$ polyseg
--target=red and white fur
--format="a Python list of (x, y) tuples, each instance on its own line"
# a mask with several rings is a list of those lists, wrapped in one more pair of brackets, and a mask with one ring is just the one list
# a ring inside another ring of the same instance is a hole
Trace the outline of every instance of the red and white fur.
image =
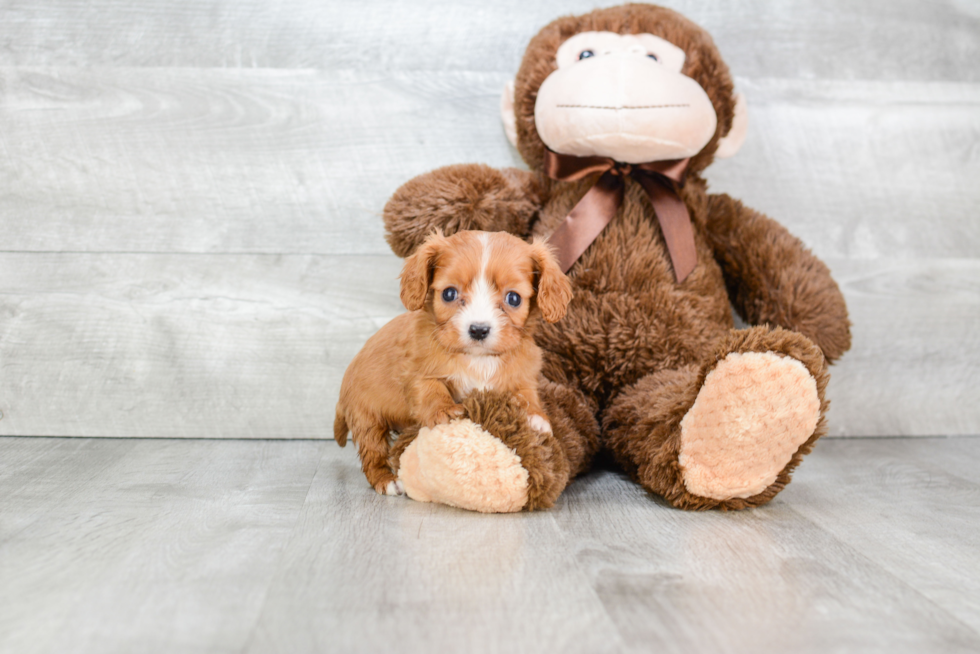
[(572, 293), (571, 285), (544, 242), (529, 243), (503, 232), (463, 231), (446, 238), (440, 232), (430, 236), (406, 262), (401, 277), (401, 300), (409, 312), (396, 317), (370, 338), (347, 369), (342, 384), (334, 428), (335, 440), (344, 447), (349, 429), (358, 447), (363, 471), (373, 487), (381, 494), (399, 494), (403, 491), (388, 465), (389, 435), (416, 423), (428, 427), (448, 422), (464, 413), (460, 402), (474, 390), (491, 389), (513, 393), (526, 403), (530, 427), (540, 431), (551, 431), (537, 393), (542, 354), (532, 338), (537, 317), (553, 323), (563, 318)]

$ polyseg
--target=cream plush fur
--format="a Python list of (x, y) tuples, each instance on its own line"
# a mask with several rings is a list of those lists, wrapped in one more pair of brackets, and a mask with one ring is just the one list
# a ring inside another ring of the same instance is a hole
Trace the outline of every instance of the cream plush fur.
[(693, 406), (681, 422), (681, 448), (678, 461), (683, 470), (684, 483), (689, 492), (710, 498), (751, 497), (771, 485), (797, 449), (813, 433), (820, 416), (820, 403), (815, 380), (799, 361), (772, 353), (731, 353), (708, 374)]
[(418, 438), (409, 445), (401, 456), (399, 475), (408, 496), (416, 501), (435, 502), (486, 513), (519, 512), (528, 500), (528, 472), (521, 464), (521, 460), (515, 451), (470, 420), (462, 419), (446, 424), (420, 430)]

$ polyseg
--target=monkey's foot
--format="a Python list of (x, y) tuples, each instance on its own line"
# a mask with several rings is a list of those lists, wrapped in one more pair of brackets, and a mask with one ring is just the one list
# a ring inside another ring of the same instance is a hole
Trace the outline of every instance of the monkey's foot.
[(771, 485), (799, 448), (814, 432), (820, 417), (820, 402), (815, 379), (799, 360), (769, 352), (730, 353), (707, 375), (694, 403), (681, 422), (681, 446), (678, 460), (686, 490), (695, 495), (720, 500), (747, 498), (760, 493)]
[(487, 513), (519, 512), (528, 500), (529, 475), (517, 453), (479, 425), (466, 418), (430, 428), (422, 428), (401, 455), (398, 474), (407, 495), (416, 501), (437, 502), (465, 509)]

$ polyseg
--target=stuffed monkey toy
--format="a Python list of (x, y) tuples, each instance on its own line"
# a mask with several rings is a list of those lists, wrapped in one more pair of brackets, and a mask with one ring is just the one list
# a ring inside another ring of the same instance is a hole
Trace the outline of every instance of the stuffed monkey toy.
[[(515, 80), (505, 90), (501, 105), (505, 130), (530, 170), (496, 169), (477, 164), (445, 166), (411, 180), (398, 189), (383, 211), (388, 241), (396, 254), (406, 258), (434, 229), (504, 231), (526, 238), (547, 238), (572, 283), (574, 295), (564, 320), (532, 326), (545, 358), (539, 390), (554, 431), (543, 434), (527, 429), (522, 407), (491, 389), (466, 400), (467, 419), (430, 429), (409, 428), (393, 446), (391, 463), (410, 497), (486, 512), (526, 510), (551, 506), (571, 479), (587, 470), (598, 452), (605, 451), (638, 483), (679, 509), (736, 509), (768, 503), (789, 481), (791, 473), (825, 430), (827, 366), (851, 347), (846, 304), (827, 267), (781, 225), (726, 195), (708, 193), (702, 174), (714, 158), (733, 155), (746, 135), (746, 108), (710, 35), (677, 12), (653, 5), (629, 4), (553, 21), (531, 40)], [(735, 329), (731, 307), (750, 327)]]

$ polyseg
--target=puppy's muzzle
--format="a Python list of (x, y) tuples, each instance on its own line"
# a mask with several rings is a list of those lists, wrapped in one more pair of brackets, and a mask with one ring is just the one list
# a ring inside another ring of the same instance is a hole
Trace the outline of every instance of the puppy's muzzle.
[(489, 334), (491, 329), (488, 323), (474, 323), (469, 326), (468, 333), (473, 340), (480, 341), (484, 340)]

